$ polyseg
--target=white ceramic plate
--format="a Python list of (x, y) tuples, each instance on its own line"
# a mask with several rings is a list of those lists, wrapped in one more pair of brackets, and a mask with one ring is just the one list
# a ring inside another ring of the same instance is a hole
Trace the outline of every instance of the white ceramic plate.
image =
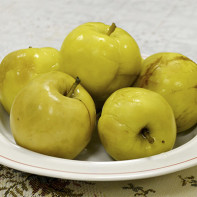
[(8, 114), (3, 109), (0, 105), (0, 163), (9, 167), (22, 171), (39, 175), (54, 177), (58, 178), (78, 180), (107, 181), (140, 179), (163, 175), (184, 169), (197, 165), (197, 126), (190, 131), (178, 135), (176, 142), (175, 148), (171, 151), (150, 157), (139, 159), (123, 161), (114, 161), (108, 156), (100, 143), (97, 135), (96, 134), (88, 147), (82, 152), (76, 160), (70, 160), (52, 157), (33, 152), (16, 145), (12, 135), (10, 131)]

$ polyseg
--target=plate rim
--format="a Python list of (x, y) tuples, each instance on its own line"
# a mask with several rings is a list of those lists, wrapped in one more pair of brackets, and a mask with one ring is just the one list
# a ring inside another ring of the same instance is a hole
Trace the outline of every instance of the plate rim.
[[(26, 161), (23, 162), (17, 159), (13, 159), (8, 156), (0, 152), (0, 163), (11, 168), (22, 171), (28, 173), (36, 174), (41, 176), (45, 176), (57, 178), (66, 179), (85, 181), (111, 181), (130, 180), (134, 180), (155, 177), (168, 174), (185, 169), (192, 167), (197, 165), (197, 153), (195, 152), (193, 156), (187, 159), (183, 160), (173, 163), (154, 168), (147, 168), (143, 170), (118, 172), (97, 172), (95, 168), (93, 172), (84, 172), (67, 170), (63, 170), (55, 168), (45, 167), (38, 165), (34, 165)], [(185, 144), (170, 151), (156, 155), (144, 158), (132, 160), (118, 161), (86, 161), (63, 159), (45, 155), (28, 150), (17, 145), (13, 144), (11, 148), (16, 147), (23, 150), (22, 154), (26, 153), (30, 153), (38, 156), (38, 161), (42, 157), (44, 161), (45, 158), (52, 159), (56, 162), (60, 161), (65, 164), (75, 164), (80, 167), (84, 165), (93, 164), (93, 168), (96, 167), (103, 169), (105, 165), (111, 165), (116, 166), (124, 164), (127, 164), (132, 167), (132, 163), (139, 162), (147, 161), (150, 159), (157, 161), (158, 156), (162, 158), (162, 154), (171, 154), (171, 155), (182, 152), (182, 151), (186, 151), (192, 147), (197, 145), (197, 136), (196, 136)], [(13, 150), (17, 152), (17, 148)]]

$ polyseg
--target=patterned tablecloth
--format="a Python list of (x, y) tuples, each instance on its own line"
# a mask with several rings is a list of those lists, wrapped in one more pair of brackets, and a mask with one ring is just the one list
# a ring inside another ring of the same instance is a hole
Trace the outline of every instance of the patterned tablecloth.
[(151, 197), (161, 197), (165, 196), (174, 197), (197, 197), (197, 166), (183, 171), (170, 174), (158, 177), (140, 180), (129, 181), (101, 182), (89, 182), (81, 181), (65, 180), (34, 175), (20, 172), (0, 165), (0, 196), (11, 196), (15, 197), (22, 196), (28, 197), (31, 196), (37, 197), (44, 196), (49, 196), (54, 197), (58, 196), (73, 197), (128, 197), (132, 196)]
[[(35, 47), (50, 46), (59, 49), (64, 38), (71, 30), (80, 24), (91, 21), (98, 21), (110, 24), (113, 22), (127, 31), (135, 38), (140, 47), (142, 54), (151, 54), (163, 51), (170, 51), (182, 53), (197, 62), (197, 5), (196, 0), (162, 0), (158, 1), (154, 0), (93, 0), (60, 0), (56, 1), (48, 0), (0, 0), (0, 22), (1, 26), (0, 33), (0, 60), (11, 51), (29, 46), (37, 46)], [(67, 180), (39, 176), (22, 172), (0, 165), (0, 196), (11, 196), (15, 197), (22, 196), (66, 196), (70, 197), (74, 196), (93, 197), (117, 197), (140, 196), (149, 197), (154, 196), (197, 197), (197, 166), (181, 171), (158, 177), (140, 180), (105, 182), (91, 182)]]

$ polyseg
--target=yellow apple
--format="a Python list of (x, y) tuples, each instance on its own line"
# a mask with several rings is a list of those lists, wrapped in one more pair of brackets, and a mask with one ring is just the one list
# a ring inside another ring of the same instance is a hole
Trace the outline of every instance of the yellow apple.
[(50, 47), (40, 48), (30, 48), (25, 49), (21, 49), (10, 53), (2, 60), (0, 67), (0, 100), (5, 109), (9, 114), (14, 99), (18, 92), (31, 80), (40, 74), (54, 70), (60, 70), (60, 55), (59, 51), (55, 49)]
[(184, 131), (194, 126), (197, 122), (197, 64), (187, 57), (181, 54), (175, 53), (166, 52), (164, 53), (160, 53), (154, 54), (145, 59), (143, 63), (141, 72), (135, 86), (145, 88), (156, 92), (162, 95), (168, 102), (171, 106), (174, 112), (177, 126), (177, 131), (180, 132)]
[(74, 29), (65, 39), (62, 45), (60, 52), (62, 56), (62, 66), (64, 67), (64, 71), (74, 77), (79, 76), (82, 82), (82, 84), (92, 96), (96, 103), (97, 108), (101, 108), (102, 104), (111, 93), (118, 89), (123, 87), (127, 87), (131, 85), (137, 77), (140, 71), (142, 58), (140, 52), (139, 48), (136, 42), (132, 36), (121, 28), (116, 27), (114, 23), (110, 26), (103, 23), (97, 22), (90, 22), (81, 25)]
[(127, 88), (119, 89), (110, 96), (105, 103), (103, 107), (101, 116), (98, 123), (98, 130), (101, 141), (104, 147), (109, 154), (116, 160), (124, 160), (135, 159), (154, 155), (171, 150), (174, 145), (176, 137), (176, 127), (174, 115), (172, 110), (170, 106), (164, 98), (160, 94), (146, 89), (140, 88), (129, 87)]
[(95, 105), (90, 95), (81, 85), (77, 85), (77, 80), (74, 84), (74, 79), (70, 76), (62, 72), (56, 71), (52, 71), (41, 75), (30, 82), (19, 92), (14, 101), (11, 109), (10, 118), (10, 124), (12, 133), (17, 144), (28, 149), (42, 154), (71, 159), (75, 158), (85, 147), (90, 141), (95, 125), (96, 114)]

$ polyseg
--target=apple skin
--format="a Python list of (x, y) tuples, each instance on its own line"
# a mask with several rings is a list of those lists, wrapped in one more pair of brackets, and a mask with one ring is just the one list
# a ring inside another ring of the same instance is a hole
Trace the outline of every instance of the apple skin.
[[(106, 151), (116, 160), (127, 160), (141, 158), (150, 156), (154, 155), (171, 150), (174, 145), (176, 137), (176, 126), (173, 112), (171, 108), (164, 98), (160, 94), (141, 88), (128, 87), (130, 88), (126, 88), (120, 89), (115, 92), (108, 98), (103, 107), (102, 113), (98, 123), (98, 130), (101, 141)], [(150, 133), (150, 136), (154, 139), (154, 143), (151, 144), (142, 134), (142, 129), (147, 128)]]
[(58, 50), (54, 48), (48, 47), (42, 48), (30, 48), (17, 50), (12, 52), (5, 56), (1, 63), (0, 68), (0, 100), (6, 111), (10, 113), (11, 106), (15, 97), (20, 90), (31, 80), (40, 74), (54, 70), (60, 70), (60, 64), (59, 64), (61, 56)]
[(23, 147), (36, 152), (57, 157), (72, 159), (78, 155), (90, 141), (95, 126), (96, 114), (95, 105), (89, 93), (79, 84), (75, 90), (72, 98), (63, 95), (67, 94), (75, 80), (70, 76), (62, 72), (56, 71), (52, 71), (41, 75), (30, 82), (22, 89), (16, 97), (11, 108), (10, 119), (10, 124), (12, 133), (17, 144)]
[(107, 35), (110, 26), (103, 23), (97, 22), (91, 22), (80, 25), (71, 32), (68, 35), (63, 42), (61, 48), (60, 52), (62, 56), (62, 66), (64, 69), (64, 71), (74, 77), (79, 76), (82, 82), (82, 84), (91, 95), (96, 103), (97, 108), (101, 107), (106, 99), (111, 93), (120, 88), (125, 87), (131, 86), (137, 77), (140, 71), (141, 67), (141, 62), (142, 60), (139, 48), (135, 40), (127, 32), (120, 28), (116, 27), (114, 32), (109, 35)]
[(137, 87), (145, 88), (156, 92), (160, 94), (165, 98), (172, 108), (174, 112), (177, 126), (177, 132), (181, 132), (185, 131), (189, 129), (197, 123), (197, 64), (187, 57), (181, 54), (169, 52), (165, 52), (163, 53), (157, 53), (152, 55), (145, 59), (143, 63), (141, 72), (139, 77), (135, 85)]

